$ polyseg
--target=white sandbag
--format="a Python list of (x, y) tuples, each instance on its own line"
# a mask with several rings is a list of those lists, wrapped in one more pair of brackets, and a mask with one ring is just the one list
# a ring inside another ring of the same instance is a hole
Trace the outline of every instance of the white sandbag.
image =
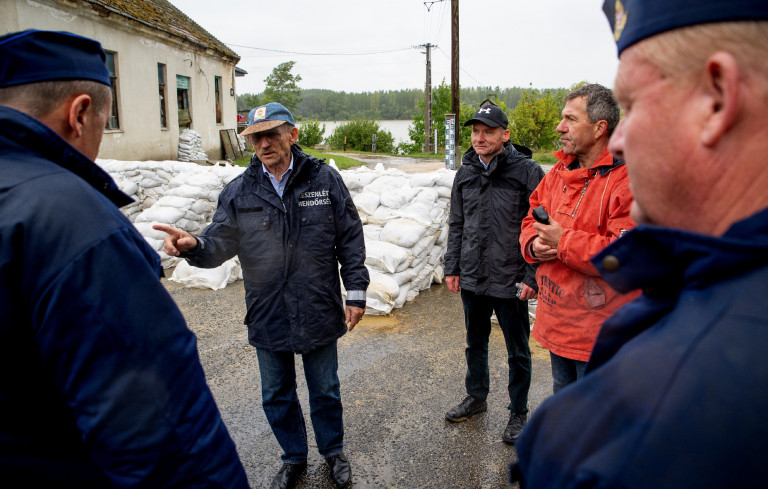
[(369, 216), (373, 214), (380, 204), (380, 197), (378, 194), (371, 192), (362, 192), (353, 198), (353, 200), (359, 212), (361, 212)]
[(166, 195), (170, 195), (193, 198), (194, 199), (199, 199), (210, 200), (211, 192), (202, 188), (198, 186), (194, 186), (187, 184), (183, 184), (169, 189), (166, 193)]
[(399, 217), (396, 210), (390, 208), (386, 206), (380, 205), (373, 214), (368, 217), (368, 222), (372, 224), (385, 225), (389, 220), (394, 219)]
[(410, 253), (415, 257), (428, 258), (428, 252), (434, 244), (436, 237), (433, 233), (433, 235), (426, 235), (421, 238), (416, 244), (409, 248)]
[(174, 224), (183, 217), (185, 212), (184, 210), (171, 207), (163, 207), (155, 206), (145, 210), (136, 219), (137, 222), (149, 222), (154, 221), (166, 224)]
[(381, 195), (384, 192), (391, 192), (396, 189), (398, 189), (406, 185), (408, 180), (405, 176), (386, 175), (379, 176), (365, 187), (365, 191), (373, 192)]
[(421, 173), (413, 174), (409, 176), (410, 185), (413, 187), (433, 187), (438, 179), (438, 175), (434, 172), (430, 172), (426, 173)]
[(214, 290), (218, 290), (223, 288), (237, 280), (242, 278), (242, 271), (237, 257), (228, 260), (218, 267), (209, 269), (198, 268), (190, 265), (185, 261), (180, 261), (176, 266), (172, 275), (169, 280), (182, 284), (186, 287), (195, 288), (209, 288)]
[(407, 185), (404, 185), (398, 188), (393, 188), (387, 191), (383, 191), (380, 193), (381, 197), (381, 204), (394, 209), (399, 209), (403, 206), (414, 200), (419, 193), (421, 189), (417, 188), (413, 188)]
[(380, 241), (380, 233), (384, 226), (372, 224), (365, 224), (363, 227), (363, 231), (366, 243), (370, 241)]
[(163, 224), (165, 223), (151, 222), (135, 222), (134, 226), (145, 239), (150, 238), (156, 240), (158, 240), (162, 242), (167, 235), (165, 232), (153, 229), (152, 225), (159, 224)]
[(405, 249), (385, 241), (365, 241), (366, 250), (366, 257), (365, 264), (370, 266), (382, 272), (395, 273), (401, 265), (408, 261), (408, 253)]
[(392, 278), (375, 270), (369, 269), (370, 279), (370, 283), (366, 292), (366, 313), (375, 314), (389, 314), (394, 306), (397, 298), (400, 292), (400, 287)]
[(367, 168), (360, 168), (353, 170), (347, 170), (340, 172), (342, 179), (349, 190), (356, 190), (361, 189), (369, 184), (380, 176), (382, 175)]
[(419, 222), (409, 219), (394, 219), (389, 221), (384, 225), (380, 235), (381, 240), (397, 245), (404, 248), (412, 248), (423, 237), (428, 227)]
[(188, 197), (184, 197), (172, 195), (167, 195), (162, 197), (157, 201), (157, 205), (161, 207), (172, 207), (182, 209), (186, 209), (190, 207), (196, 200)]
[(420, 201), (413, 201), (396, 210), (396, 215), (405, 218), (416, 221), (426, 226), (430, 226), (433, 222), (431, 215), (431, 207), (432, 206)]

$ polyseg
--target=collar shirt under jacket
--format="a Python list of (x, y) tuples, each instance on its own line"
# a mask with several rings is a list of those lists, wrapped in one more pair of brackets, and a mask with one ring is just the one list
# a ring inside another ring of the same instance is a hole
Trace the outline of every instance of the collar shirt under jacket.
[(529, 197), (544, 176), (544, 172), (538, 163), (530, 158), (531, 152), (526, 148), (506, 142), (501, 153), (495, 156), (486, 170), (473, 148), (466, 152), (454, 180), (451, 197), (448, 243), (445, 258), (445, 275), (459, 275), (461, 288), (477, 294), (500, 298), (515, 298), (517, 290), (514, 284), (522, 282), (536, 290), (535, 271), (536, 265), (525, 263), (518, 244), (522, 220), (529, 210)]
[[(678, 230), (640, 225), (595, 257), (594, 262), (610, 285), (623, 292), (641, 288), (644, 294), (615, 313), (601, 328), (585, 377), (547, 401), (537, 410), (515, 445), (520, 462), (513, 472), (525, 488), (661, 488), (768, 488), (768, 465), (762, 462), (768, 431), (768, 398), (765, 387), (768, 383), (768, 306), (768, 208), (734, 225), (720, 238)], [(612, 266), (609, 273), (602, 264), (607, 256)]]
[(365, 264), (365, 247), (362, 225), (354, 203), (339, 173), (324, 162), (302, 152), (298, 145), (291, 147), (294, 165), (281, 199), (262, 170), (262, 164), (255, 156), (246, 171), (227, 185), (220, 195), (218, 205), (211, 224), (198, 237), (200, 244), (195, 251), (184, 255), (192, 265), (205, 268), (215, 267), (237, 254), (242, 266), (246, 296), (247, 314), (244, 321), (247, 325), (250, 345), (268, 350), (305, 353), (335, 340), (347, 333), (339, 274), (347, 292), (346, 305), (365, 308), (369, 275)]
[[(558, 247), (558, 259), (540, 262), (537, 272), (539, 292), (535, 323), (532, 334), (543, 346), (561, 357), (581, 361), (588, 361), (596, 338), (602, 323), (621, 306), (636, 297), (639, 291), (628, 294), (619, 294), (603, 280), (590, 260), (600, 251), (636, 225), (629, 215), (632, 199), (626, 167), (622, 160), (614, 160), (607, 148), (590, 169), (579, 168), (575, 156), (564, 154), (562, 150), (555, 152), (558, 162), (547, 174), (530, 199), (531, 209), (541, 206), (564, 228)], [(534, 220), (530, 214), (524, 218), (520, 241), (526, 261), (537, 263), (530, 251), (530, 244), (538, 234), (533, 226)]]

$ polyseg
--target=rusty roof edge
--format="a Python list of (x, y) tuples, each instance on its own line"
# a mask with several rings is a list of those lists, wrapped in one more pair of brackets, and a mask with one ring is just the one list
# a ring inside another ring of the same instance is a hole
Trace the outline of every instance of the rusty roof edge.
[(200, 26), (180, 10), (168, 2), (163, 2), (177, 13), (183, 16), (190, 22), (208, 36), (212, 42), (212, 45), (206, 44), (191, 36), (187, 37), (181, 35), (180, 33), (183, 29), (174, 30), (169, 28), (162, 28), (152, 23), (129, 14), (129, 13), (117, 8), (102, 0), (81, 0), (87, 3), (97, 5), (116, 14), (134, 21), (152, 29), (157, 30), (191, 43), (204, 49), (213, 49), (226, 58), (234, 61), (235, 65), (241, 59), (240, 56)]

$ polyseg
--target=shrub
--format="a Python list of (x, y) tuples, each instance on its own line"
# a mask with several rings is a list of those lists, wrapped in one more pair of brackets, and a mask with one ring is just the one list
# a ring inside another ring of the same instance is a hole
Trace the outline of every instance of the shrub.
[(377, 152), (391, 153), (394, 149), (394, 139), (390, 132), (380, 129), (379, 125), (376, 121), (370, 120), (357, 119), (338, 126), (327, 140), (333, 149), (340, 149), (345, 148), (360, 151), (372, 151), (372, 136), (376, 134), (376, 139)]
[(321, 124), (317, 121), (308, 121), (306, 122), (302, 122), (299, 127), (299, 131), (298, 144), (303, 147), (308, 147), (310, 148), (322, 143), (325, 130), (325, 124)]

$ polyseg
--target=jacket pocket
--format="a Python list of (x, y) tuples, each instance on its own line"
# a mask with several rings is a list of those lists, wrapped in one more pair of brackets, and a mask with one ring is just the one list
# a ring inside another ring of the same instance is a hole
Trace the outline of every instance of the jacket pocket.
[(606, 304), (606, 296), (605, 292), (596, 281), (592, 277), (588, 277), (586, 287), (583, 296), (588, 306), (593, 309), (600, 308)]

